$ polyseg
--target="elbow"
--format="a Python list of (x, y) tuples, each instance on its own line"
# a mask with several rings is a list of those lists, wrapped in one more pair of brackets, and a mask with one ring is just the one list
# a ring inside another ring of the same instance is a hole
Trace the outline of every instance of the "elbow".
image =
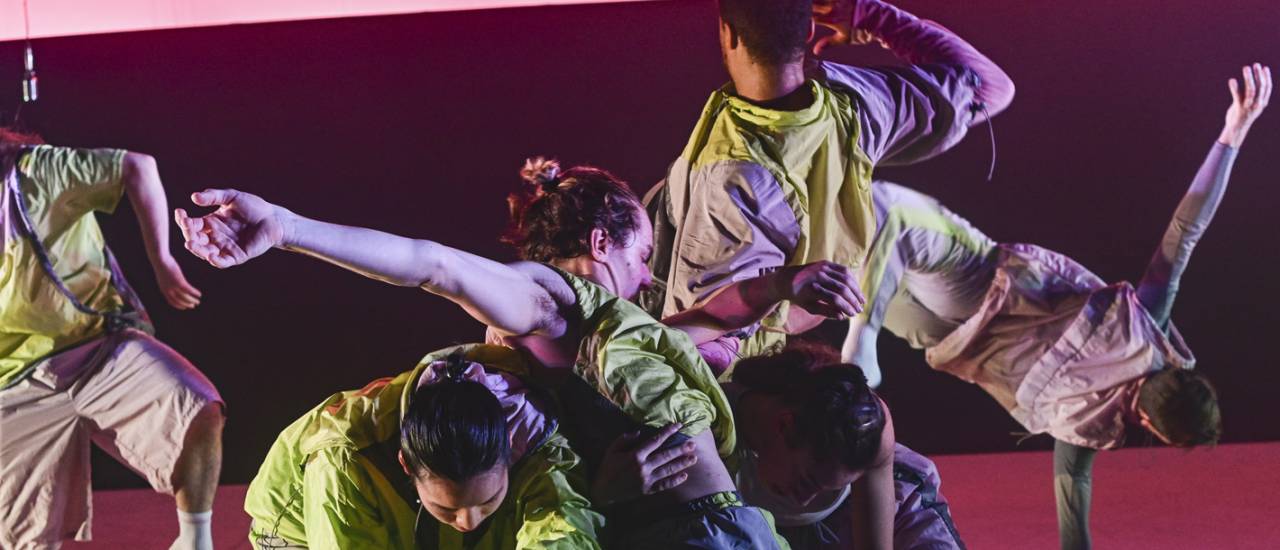
[(411, 276), (395, 281), (387, 281), (399, 286), (419, 287), (434, 293), (438, 293), (451, 285), (444, 268), (445, 262), (442, 255), (446, 249), (433, 242), (425, 240), (415, 240), (414, 245)]
[(985, 109), (985, 114), (989, 117), (994, 117), (1008, 108), (1013, 101), (1016, 91), (1015, 85), (1011, 78), (998, 66), (988, 60), (972, 67), (976, 78), (975, 95), (975, 104)]
[(144, 178), (145, 176), (158, 173), (157, 160), (152, 156), (147, 154), (134, 152), (127, 152), (124, 157), (122, 163), (122, 176), (126, 182), (137, 181)]
[(157, 162), (155, 158), (147, 154), (132, 152), (127, 152), (122, 161), (121, 178), (126, 191), (130, 196), (134, 196), (143, 188), (154, 182), (159, 183)]

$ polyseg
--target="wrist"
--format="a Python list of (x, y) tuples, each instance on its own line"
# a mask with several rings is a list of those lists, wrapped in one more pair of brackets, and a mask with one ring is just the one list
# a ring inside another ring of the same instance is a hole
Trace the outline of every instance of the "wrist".
[(272, 215), (277, 221), (281, 231), (274, 245), (277, 248), (288, 249), (297, 245), (298, 225), (300, 217), (288, 209), (278, 206), (272, 205), (273, 211)]
[(796, 272), (800, 268), (797, 266), (783, 266), (775, 269), (769, 274), (765, 291), (768, 303), (776, 303), (795, 299), (792, 282)]
[(1248, 127), (1241, 127), (1225, 126), (1220, 134), (1217, 142), (1235, 148), (1239, 148), (1243, 141), (1248, 131)]

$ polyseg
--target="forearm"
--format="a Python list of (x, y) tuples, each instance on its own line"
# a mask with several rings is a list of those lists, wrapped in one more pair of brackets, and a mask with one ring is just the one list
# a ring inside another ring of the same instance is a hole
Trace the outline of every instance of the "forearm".
[(948, 64), (968, 68), (978, 79), (973, 84), (979, 105), (956, 106), (965, 109), (984, 106), (989, 114), (993, 115), (1005, 109), (1011, 103), (1015, 88), (1008, 75), (996, 64), (966, 41), (937, 23), (920, 19), (916, 16), (880, 0), (860, 0), (854, 14), (853, 27), (870, 33), (875, 36), (898, 57), (913, 65)]
[(284, 233), (280, 248), (314, 257), (376, 280), (399, 286), (418, 287), (453, 301), (482, 323), (508, 334), (527, 334), (546, 327), (545, 322), (556, 309), (546, 291), (527, 276), (509, 266), (427, 240), (407, 238), (375, 230), (317, 221), (280, 209)]
[(663, 324), (685, 331), (698, 346), (713, 341), (729, 332), (751, 326), (765, 318), (785, 297), (785, 282), (780, 274), (785, 270), (777, 270), (770, 273), (731, 284), (698, 305), (664, 319)]
[(891, 415), (887, 406), (881, 401), (885, 416), (885, 426), (881, 434), (880, 448), (875, 461), (853, 485), (850, 495), (854, 543), (853, 548), (869, 548), (887, 550), (893, 548), (893, 530), (897, 504), (893, 471), (896, 437)]
[(319, 259), (376, 280), (399, 286), (413, 287), (424, 286), (432, 272), (438, 272), (443, 261), (441, 257), (444, 247), (430, 241), (407, 238), (375, 230), (329, 223), (311, 219), (280, 209), (280, 217), (285, 228), (283, 238), (278, 248), (299, 253)]
[(1054, 455), (1054, 486), (1058, 517), (1060, 543), (1062, 550), (1085, 550), (1091, 547), (1091, 539), (1089, 531), (1089, 514), (1091, 499), (1091, 473), (1093, 461), (1096, 455), (1095, 450), (1055, 440)]
[(1143, 277), (1138, 290), (1139, 299), (1148, 310), (1159, 325), (1164, 326), (1168, 322), (1182, 275), (1185, 270), (1195, 246), (1206, 231), (1227, 189), (1230, 174), (1238, 149), (1219, 141), (1211, 149), (1179, 205)]
[(169, 248), (168, 206), (163, 187), (154, 158), (148, 155), (130, 152), (126, 154), (123, 160), (122, 176), (124, 188), (138, 221), (144, 246), (153, 269), (157, 269), (174, 261)]

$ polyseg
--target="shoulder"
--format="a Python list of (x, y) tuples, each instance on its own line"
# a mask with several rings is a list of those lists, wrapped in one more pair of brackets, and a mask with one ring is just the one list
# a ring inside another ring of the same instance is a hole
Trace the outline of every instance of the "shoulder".
[(529, 261), (519, 261), (508, 265), (513, 269), (527, 276), (547, 292), (549, 297), (556, 306), (563, 306), (576, 304), (578, 299), (573, 287), (567, 278), (554, 268), (542, 263)]

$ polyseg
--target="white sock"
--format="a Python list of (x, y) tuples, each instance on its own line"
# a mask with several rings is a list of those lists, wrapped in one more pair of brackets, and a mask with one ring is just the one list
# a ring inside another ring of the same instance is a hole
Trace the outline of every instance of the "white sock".
[(169, 550), (213, 550), (213, 545), (211, 531), (211, 521), (212, 511), (190, 513), (178, 510), (178, 521), (180, 530), (177, 538), (171, 546)]

